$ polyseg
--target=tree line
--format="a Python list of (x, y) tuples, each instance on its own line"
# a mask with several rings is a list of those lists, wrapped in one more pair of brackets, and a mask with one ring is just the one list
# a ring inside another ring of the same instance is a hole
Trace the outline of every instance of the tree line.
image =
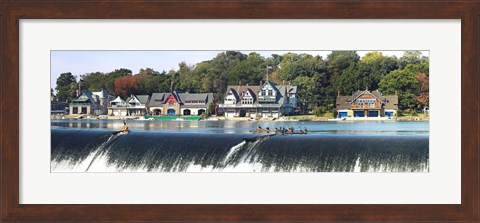
[(255, 52), (247, 54), (237, 51), (226, 51), (209, 60), (192, 65), (188, 65), (184, 62), (179, 62), (179, 70), (157, 71), (150, 68), (140, 69), (135, 75), (131, 70), (123, 68), (106, 73), (98, 72), (87, 73), (80, 76), (80, 81), (70, 72), (60, 74), (56, 84), (56, 98), (60, 101), (70, 101), (74, 99), (79, 84), (83, 90), (96, 91), (105, 89), (111, 94), (125, 98), (132, 94), (151, 94), (157, 92), (169, 92), (173, 90), (181, 90), (194, 93), (214, 93), (217, 102), (223, 101), (227, 85), (259, 85), (261, 81), (268, 79), (278, 84), (289, 84), (298, 86), (298, 100), (301, 106), (311, 111), (317, 109), (328, 110), (333, 109), (337, 94), (350, 95), (355, 91), (367, 89), (374, 90), (378, 89), (385, 95), (395, 94), (399, 95), (399, 109), (404, 110), (420, 110), (429, 105), (429, 59), (418, 51), (406, 51), (402, 57), (386, 56), (379, 52), (370, 52), (361, 58), (356, 51), (333, 51), (325, 58), (308, 54), (287, 53), (282, 55), (274, 54), (268, 57), (264, 57)]

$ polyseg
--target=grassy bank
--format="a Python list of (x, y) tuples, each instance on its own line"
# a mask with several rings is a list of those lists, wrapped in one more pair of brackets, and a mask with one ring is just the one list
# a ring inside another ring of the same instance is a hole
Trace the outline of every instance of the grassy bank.
[(289, 116), (283, 117), (287, 120), (291, 120), (308, 121), (326, 121), (329, 119), (333, 118), (333, 113), (328, 113), (330, 112), (323, 114), (322, 116), (310, 115), (301, 115)]

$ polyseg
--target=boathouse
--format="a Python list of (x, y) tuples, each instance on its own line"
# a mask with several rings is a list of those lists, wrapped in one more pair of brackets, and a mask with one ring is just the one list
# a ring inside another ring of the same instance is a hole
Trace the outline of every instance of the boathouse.
[(106, 90), (102, 89), (101, 91), (97, 92), (82, 91), (69, 105), (69, 114), (72, 115), (103, 115), (107, 113), (107, 109), (109, 101), (110, 101), (111, 97)]
[(108, 115), (113, 116), (142, 116), (146, 115), (147, 112), (146, 107), (149, 101), (150, 96), (146, 95), (132, 95), (125, 100), (123, 100), (119, 95), (117, 98), (112, 101), (110, 101), (110, 104), (108, 108)]
[(213, 93), (190, 93), (176, 90), (170, 93), (153, 93), (150, 101), (148, 105), (148, 109), (149, 113), (155, 116), (162, 115), (169, 115), (173, 116), (184, 115), (191, 115), (195, 116), (210, 113), (209, 108), (209, 104), (211, 103), (215, 104), (214, 99)]
[(297, 86), (287, 85), (282, 85), (280, 86), (271, 81), (267, 81), (263, 84), (254, 86), (244, 85), (246, 86), (237, 85), (239, 86), (228, 86), (224, 100), (224, 103), (219, 106), (224, 112), (224, 116), (227, 118), (241, 117), (262, 118), (278, 118), (282, 115), (291, 115), (297, 106)]
[(398, 105), (398, 95), (382, 95), (382, 93), (377, 90), (369, 92), (368, 88), (363, 91), (357, 91), (350, 96), (341, 96), (339, 91), (336, 101), (337, 118), (344, 119), (394, 119), (397, 117)]

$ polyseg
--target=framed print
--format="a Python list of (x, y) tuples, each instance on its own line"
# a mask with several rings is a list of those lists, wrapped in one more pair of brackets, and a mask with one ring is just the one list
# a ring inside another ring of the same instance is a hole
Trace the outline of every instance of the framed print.
[(127, 1), (6, 1), (1, 3), (2, 13), (1, 70), (2, 222), (31, 221), (336, 221), (478, 221), (478, 145), (479, 1), (421, 2), (374, 1), (358, 2), (307, 2), (273, 1), (252, 2), (180, 1), (155, 2)]

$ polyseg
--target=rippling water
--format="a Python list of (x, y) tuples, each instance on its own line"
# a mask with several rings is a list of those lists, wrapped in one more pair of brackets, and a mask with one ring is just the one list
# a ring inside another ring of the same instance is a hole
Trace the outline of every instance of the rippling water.
[[(117, 172), (121, 171), (146, 172), (317, 172), (359, 172), (363, 171), (378, 172), (428, 172), (429, 145), (428, 122), (273, 122), (195, 121), (128, 121), (131, 130), (131, 134), (112, 136), (111, 132), (123, 125), (123, 121), (103, 120), (52, 120), (52, 159), (52, 172)], [(259, 125), (272, 129), (279, 127), (307, 128), (310, 133), (306, 135), (266, 135), (252, 134), (248, 132)]]

